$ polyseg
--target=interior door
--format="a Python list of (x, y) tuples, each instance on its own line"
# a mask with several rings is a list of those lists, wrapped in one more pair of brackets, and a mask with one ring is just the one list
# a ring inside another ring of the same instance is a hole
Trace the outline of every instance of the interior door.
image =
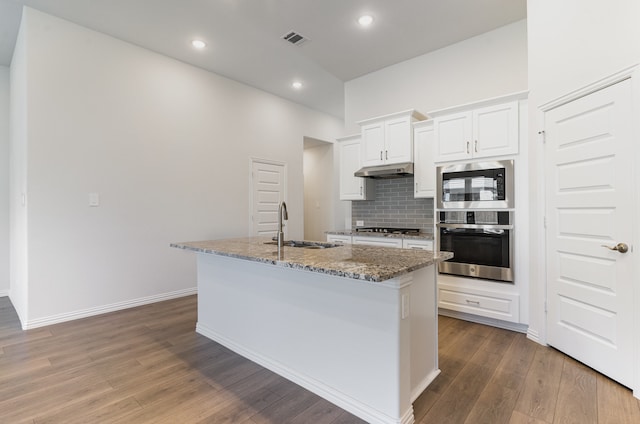
[(285, 165), (266, 161), (252, 160), (252, 236), (276, 236), (278, 227), (278, 211), (279, 203), (285, 199)]
[(634, 338), (633, 311), (633, 259), (632, 221), (633, 215), (632, 104), (631, 81), (628, 79), (553, 109), (545, 113), (545, 153), (547, 206), (546, 217), (547, 263), (548, 343), (624, 385), (633, 386), (633, 342)]

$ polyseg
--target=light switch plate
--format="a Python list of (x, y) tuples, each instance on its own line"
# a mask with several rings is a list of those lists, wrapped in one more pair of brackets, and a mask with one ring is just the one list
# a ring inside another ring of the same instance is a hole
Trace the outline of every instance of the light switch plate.
[(362, 220), (357, 220), (356, 222), (356, 226), (360, 227), (363, 226), (364, 226), (364, 221)]

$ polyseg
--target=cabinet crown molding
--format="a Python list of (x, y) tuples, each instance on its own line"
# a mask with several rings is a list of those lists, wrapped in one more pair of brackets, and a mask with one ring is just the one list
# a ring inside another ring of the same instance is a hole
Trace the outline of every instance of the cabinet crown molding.
[(409, 109), (411, 110), (406, 110), (372, 118), (370, 118), (356, 122), (359, 125), (365, 125), (376, 122), (386, 120), (392, 119), (405, 116), (410, 116), (416, 120), (420, 121), (428, 119), (428, 117), (414, 109)]
[(524, 100), (528, 98), (529, 90), (517, 92), (473, 102), (437, 110), (428, 113), (429, 118), (433, 118), (454, 113), (465, 111), (471, 109), (518, 100)]

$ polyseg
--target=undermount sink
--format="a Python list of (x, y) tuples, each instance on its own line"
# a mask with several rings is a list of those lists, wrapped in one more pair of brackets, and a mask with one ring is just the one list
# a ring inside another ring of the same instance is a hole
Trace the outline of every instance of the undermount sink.
[[(289, 247), (301, 248), (310, 249), (323, 249), (337, 247), (341, 246), (341, 244), (337, 244), (320, 242), (309, 241), (305, 241), (285, 240), (283, 245)], [(265, 242), (265, 244), (272, 245), (277, 245), (277, 241), (273, 241), (269, 242)]]

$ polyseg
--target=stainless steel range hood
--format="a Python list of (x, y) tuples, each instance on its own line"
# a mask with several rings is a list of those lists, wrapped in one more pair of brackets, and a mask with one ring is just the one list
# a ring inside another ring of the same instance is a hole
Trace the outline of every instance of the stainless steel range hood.
[(414, 165), (411, 161), (410, 162), (402, 163), (395, 164), (364, 167), (354, 173), (354, 176), (359, 177), (372, 178), (385, 179), (405, 177), (413, 175)]

